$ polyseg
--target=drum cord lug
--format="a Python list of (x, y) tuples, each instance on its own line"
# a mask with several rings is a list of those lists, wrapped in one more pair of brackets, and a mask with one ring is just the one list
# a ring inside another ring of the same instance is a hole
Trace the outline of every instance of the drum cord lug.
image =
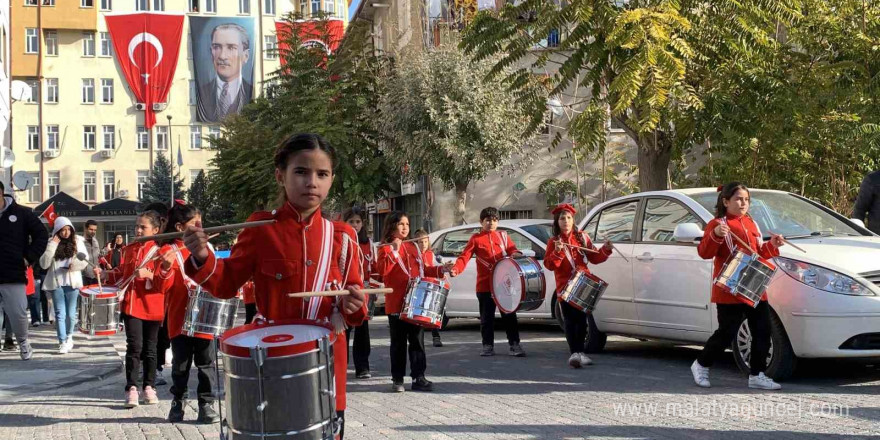
[(221, 421), (219, 428), (220, 431), (219, 436), (220, 440), (226, 440), (224, 432), (224, 426), (227, 421), (223, 419), (222, 406), (221, 388), (220, 375), (220, 358), (218, 352), (219, 341), (215, 338), (213, 342), (215, 358), (215, 373), (216, 379), (215, 396), (218, 406), (218, 415)]
[(256, 365), (259, 387), (258, 386), (260, 404), (255, 408), (259, 413), (261, 438), (265, 440), (266, 432), (266, 428), (265, 409), (268, 403), (265, 399), (265, 395), (263, 385), (263, 366), (265, 359), (265, 352), (262, 346), (250, 347), (250, 354)]

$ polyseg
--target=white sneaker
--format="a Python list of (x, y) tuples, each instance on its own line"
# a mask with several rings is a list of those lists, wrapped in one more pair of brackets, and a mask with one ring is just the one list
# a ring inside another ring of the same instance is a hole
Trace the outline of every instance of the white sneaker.
[(577, 354), (579, 355), (581, 362), (581, 364), (585, 366), (594, 364), (593, 363), (593, 361), (584, 353), (582, 352)]
[(69, 350), (72, 350), (74, 347), (74, 339), (72, 334), (68, 336), (67, 342)]
[(569, 366), (573, 368), (580, 368), (582, 367), (581, 363), (581, 359), (579, 353), (572, 353), (568, 361)]
[(711, 386), (709, 380), (709, 368), (701, 366), (696, 359), (691, 366), (691, 369), (695, 383), (701, 387), (708, 388)]
[(779, 390), (783, 387), (772, 379), (767, 377), (763, 372), (756, 376), (750, 375), (748, 384), (749, 388), (761, 389), (768, 390)]
[(67, 354), (70, 350), (70, 348), (67, 342), (66, 341), (59, 344), (59, 354)]

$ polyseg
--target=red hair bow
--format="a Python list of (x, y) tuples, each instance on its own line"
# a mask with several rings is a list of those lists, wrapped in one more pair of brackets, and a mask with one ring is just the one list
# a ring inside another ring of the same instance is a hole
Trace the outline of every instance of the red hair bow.
[(184, 205), (186, 204), (184, 200), (180, 199), (175, 199), (174, 201), (176, 205)]
[(558, 213), (565, 211), (570, 213), (573, 217), (576, 213), (576, 209), (570, 204), (565, 203), (561, 204), (560, 204), (552, 210), (551, 214), (555, 216)]

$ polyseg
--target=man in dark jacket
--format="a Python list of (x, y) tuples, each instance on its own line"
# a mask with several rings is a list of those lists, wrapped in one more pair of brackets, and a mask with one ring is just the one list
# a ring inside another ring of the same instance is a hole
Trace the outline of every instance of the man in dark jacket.
[(853, 214), (853, 218), (864, 221), (867, 215), (866, 227), (876, 234), (880, 234), (880, 170), (867, 174), (863, 180), (855, 204)]
[(13, 331), (19, 343), (21, 359), (28, 360), (32, 357), (33, 351), (28, 340), (28, 323), (26, 285), (27, 281), (26, 268), (38, 261), (48, 245), (48, 232), (39, 219), (32, 210), (17, 204), (13, 197), (5, 194), (5, 188), (0, 182), (0, 308), (8, 315)]

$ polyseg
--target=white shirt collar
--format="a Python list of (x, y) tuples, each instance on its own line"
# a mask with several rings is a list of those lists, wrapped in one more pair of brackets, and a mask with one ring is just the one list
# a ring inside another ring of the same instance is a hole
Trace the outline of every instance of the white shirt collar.
[[(241, 74), (234, 80), (229, 82), (229, 88), (227, 94), (227, 100), (230, 104), (235, 101), (239, 93), (241, 86)], [(226, 82), (222, 80), (218, 75), (215, 80), (217, 85), (216, 94), (218, 101), (222, 95), (223, 88)]]

